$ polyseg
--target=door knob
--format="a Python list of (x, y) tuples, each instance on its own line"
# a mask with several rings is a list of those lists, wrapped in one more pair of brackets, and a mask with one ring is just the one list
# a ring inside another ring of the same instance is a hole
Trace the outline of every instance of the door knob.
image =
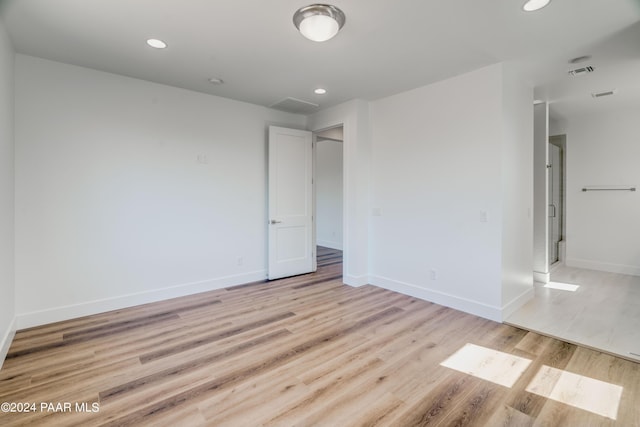
[(271, 221), (270, 219), (270, 224), (273, 225), (278, 223), (282, 223), (282, 221), (280, 221), (272, 219)]

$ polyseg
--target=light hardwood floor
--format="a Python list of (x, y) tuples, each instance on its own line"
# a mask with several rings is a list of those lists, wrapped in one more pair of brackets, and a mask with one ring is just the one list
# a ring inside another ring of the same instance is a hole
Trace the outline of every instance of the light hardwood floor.
[(576, 291), (558, 290), (535, 283), (535, 297), (506, 320), (509, 324), (536, 332), (640, 362), (640, 277), (614, 273), (560, 266), (551, 272), (551, 281), (555, 283), (577, 285)]
[[(640, 426), (640, 365), (622, 359), (371, 286), (354, 288), (341, 284), (341, 253), (321, 248), (317, 273), (275, 281), (249, 284), (19, 331), (0, 375), (0, 402), (37, 403), (37, 411), (25, 413), (0, 413), (0, 425), (217, 426), (492, 426)], [(69, 412), (49, 412), (40, 403), (72, 403)], [(97, 404), (98, 412), (78, 412), (75, 403)]]

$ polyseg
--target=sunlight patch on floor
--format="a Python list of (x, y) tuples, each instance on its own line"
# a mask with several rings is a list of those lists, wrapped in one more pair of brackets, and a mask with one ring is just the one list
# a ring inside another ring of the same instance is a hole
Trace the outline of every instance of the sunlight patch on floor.
[(623, 387), (602, 381), (550, 367), (545, 365), (540, 369), (527, 388), (526, 391), (587, 411), (615, 420), (617, 415), (621, 397), (623, 391)]
[(546, 288), (561, 290), (574, 292), (581, 286), (577, 285), (558, 282), (550, 282), (544, 285), (545, 289)]
[(512, 387), (529, 365), (532, 362), (528, 359), (468, 343), (439, 365), (461, 372), (507, 387)]

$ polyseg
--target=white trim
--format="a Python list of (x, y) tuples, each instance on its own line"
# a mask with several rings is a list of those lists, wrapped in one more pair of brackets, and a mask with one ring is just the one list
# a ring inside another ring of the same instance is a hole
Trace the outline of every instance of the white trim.
[[(342, 174), (342, 225), (343, 239), (338, 249), (331, 246), (326, 246), (335, 249), (343, 250), (343, 266), (342, 270), (343, 276), (343, 282), (352, 286), (361, 286), (366, 283), (366, 276), (363, 284), (352, 284), (361, 282), (351, 280), (352, 276), (347, 274), (348, 265), (350, 264), (351, 252), (348, 245), (349, 227), (349, 221), (348, 208), (351, 202), (351, 194), (349, 190), (351, 162), (347, 149), (356, 142), (351, 140), (351, 124), (349, 121), (349, 115), (342, 112), (334, 115), (330, 113), (330, 117), (319, 121), (310, 129), (314, 137), (318, 133), (333, 128), (342, 127), (343, 131), (342, 152), (343, 165)], [(314, 231), (317, 231), (317, 222), (314, 222)], [(314, 216), (317, 215), (314, 204)], [(315, 192), (314, 194), (314, 202), (315, 204)], [(315, 244), (319, 245), (317, 240)]]
[(317, 246), (320, 246), (338, 250), (342, 250), (343, 248), (342, 242), (338, 241), (334, 241), (318, 240), (317, 242)]
[(498, 322), (502, 322), (502, 310), (498, 307), (488, 305), (475, 301), (453, 295), (430, 289), (423, 288), (418, 286), (393, 280), (388, 278), (376, 276), (369, 276), (369, 282), (373, 285), (431, 302), (445, 306), (494, 321)]
[(523, 306), (529, 301), (533, 299), (535, 294), (534, 286), (531, 287), (508, 303), (503, 305), (502, 312), (502, 319), (504, 320), (511, 316), (512, 314)]
[(543, 283), (544, 284), (549, 283), (550, 279), (550, 273), (548, 272), (540, 272), (534, 271), (533, 273), (533, 277), (535, 282)]
[(0, 342), (0, 369), (1, 369), (10, 347), (16, 332), (17, 326), (16, 328), (17, 322), (15, 316), (12, 321), (9, 326), (9, 327), (4, 336)]
[(265, 280), (266, 269), (248, 273), (223, 277), (178, 285), (165, 288), (87, 302), (26, 313), (17, 314), (17, 327), (21, 329), (75, 318), (150, 303), (219, 289), (227, 287)]
[(636, 266), (609, 263), (572, 258), (565, 261), (565, 265), (571, 267), (595, 270), (636, 276), (640, 276), (640, 267)]
[(343, 280), (344, 284), (354, 287), (358, 287), (366, 285), (369, 283), (368, 277), (366, 276), (362, 276), (344, 275)]
[[(343, 125), (343, 276), (346, 283), (356, 286), (366, 285), (368, 244), (369, 234), (365, 232), (368, 222), (367, 210), (365, 201), (369, 191), (366, 172), (370, 164), (363, 161), (371, 162), (366, 156), (370, 157), (369, 120), (369, 105), (366, 101), (354, 99), (345, 103), (319, 111), (308, 116), (307, 128), (313, 132), (317, 132)], [(348, 271), (359, 273), (358, 277), (349, 275)], [(356, 284), (351, 284), (355, 277)]]

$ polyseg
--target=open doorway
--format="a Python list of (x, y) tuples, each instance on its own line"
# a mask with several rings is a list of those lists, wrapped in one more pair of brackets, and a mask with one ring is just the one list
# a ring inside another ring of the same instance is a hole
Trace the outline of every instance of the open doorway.
[(342, 261), (343, 239), (343, 164), (343, 150), (344, 132), (343, 125), (330, 128), (314, 133), (315, 145), (315, 216), (315, 239), (317, 246), (317, 263), (318, 267), (335, 264)]

